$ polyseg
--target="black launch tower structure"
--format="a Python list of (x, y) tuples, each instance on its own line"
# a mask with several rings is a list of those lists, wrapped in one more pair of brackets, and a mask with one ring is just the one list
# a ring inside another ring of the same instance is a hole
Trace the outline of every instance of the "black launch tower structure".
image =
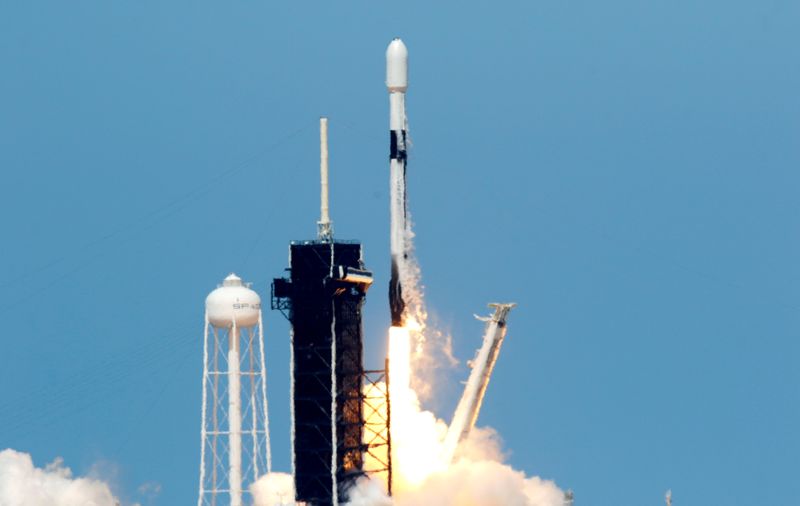
[(272, 308), (281, 310), (291, 323), (292, 379), (293, 465), (297, 500), (316, 506), (329, 506), (346, 500), (347, 491), (364, 472), (364, 441), (363, 385), (365, 372), (363, 362), (362, 307), (366, 292), (372, 282), (372, 274), (364, 269), (361, 243), (335, 240), (291, 242), (289, 277), (274, 279), (272, 286)]

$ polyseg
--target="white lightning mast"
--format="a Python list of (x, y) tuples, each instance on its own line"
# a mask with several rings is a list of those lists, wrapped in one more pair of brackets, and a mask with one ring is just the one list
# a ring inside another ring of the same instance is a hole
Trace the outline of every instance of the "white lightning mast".
[(201, 454), (198, 506), (243, 506), (243, 495), (249, 494), (249, 486), (265, 473), (271, 472), (271, 451), (269, 434), (263, 330), (259, 295), (247, 286), (235, 274), (231, 274), (206, 299), (202, 401)]
[(328, 119), (325, 117), (320, 117), (320, 159), (321, 193), (320, 220), (318, 223), (318, 237), (320, 241), (329, 242), (333, 240), (333, 229), (332, 222), (329, 215), (329, 178), (328, 174), (329, 170), (328, 163)]

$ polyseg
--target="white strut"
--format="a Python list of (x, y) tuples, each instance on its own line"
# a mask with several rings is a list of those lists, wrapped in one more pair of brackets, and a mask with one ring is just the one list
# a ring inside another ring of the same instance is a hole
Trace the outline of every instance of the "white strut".
[(495, 313), (489, 318), (480, 318), (486, 322), (482, 346), (478, 351), (472, 363), (472, 370), (446, 435), (442, 458), (443, 464), (448, 465), (452, 462), (458, 443), (467, 436), (476, 423), (484, 396), (506, 334), (506, 319), (509, 312), (517, 304), (511, 303), (493, 303), (488, 306), (495, 308)]

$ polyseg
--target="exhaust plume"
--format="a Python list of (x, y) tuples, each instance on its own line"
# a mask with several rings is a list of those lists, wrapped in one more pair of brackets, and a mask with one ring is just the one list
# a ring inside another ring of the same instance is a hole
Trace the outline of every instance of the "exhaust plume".
[(385, 493), (385, 484), (376, 479), (361, 479), (351, 492), (347, 506), (425, 506), (433, 504), (439, 506), (565, 506), (565, 494), (553, 481), (532, 477), (505, 464), (499, 436), (492, 428), (476, 427), (458, 446), (455, 463), (449, 466), (443, 461), (447, 424), (429, 411), (421, 410), (416, 396), (412, 392), (410, 403), (403, 406), (402, 418), (396, 423), (393, 405), (393, 430), (394, 496), (390, 498)]
[[(385, 474), (361, 480), (351, 492), (349, 498), (349, 506), (424, 506), (432, 504), (441, 506), (565, 506), (564, 493), (551, 481), (529, 476), (505, 464), (499, 436), (492, 428), (476, 427), (457, 445), (452, 465), (446, 440), (448, 424), (431, 412), (423, 409), (414, 389), (409, 386), (408, 378), (413, 372), (408, 352), (412, 332), (405, 328), (392, 327), (390, 331), (390, 395), (392, 406), (392, 428), (393, 498), (386, 496)], [(385, 460), (385, 455), (366, 454), (365, 468), (380, 468), (379, 460)], [(373, 413), (374, 420), (367, 419), (367, 423), (377, 422), (386, 413)]]

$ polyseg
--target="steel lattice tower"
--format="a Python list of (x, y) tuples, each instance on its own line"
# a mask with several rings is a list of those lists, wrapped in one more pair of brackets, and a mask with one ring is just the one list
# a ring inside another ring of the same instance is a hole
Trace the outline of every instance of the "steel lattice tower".
[(201, 453), (198, 506), (243, 506), (242, 497), (249, 495), (249, 486), (265, 473), (271, 472), (271, 457), (266, 390), (266, 377), (263, 330), (259, 296), (232, 273), (206, 300), (202, 394)]

